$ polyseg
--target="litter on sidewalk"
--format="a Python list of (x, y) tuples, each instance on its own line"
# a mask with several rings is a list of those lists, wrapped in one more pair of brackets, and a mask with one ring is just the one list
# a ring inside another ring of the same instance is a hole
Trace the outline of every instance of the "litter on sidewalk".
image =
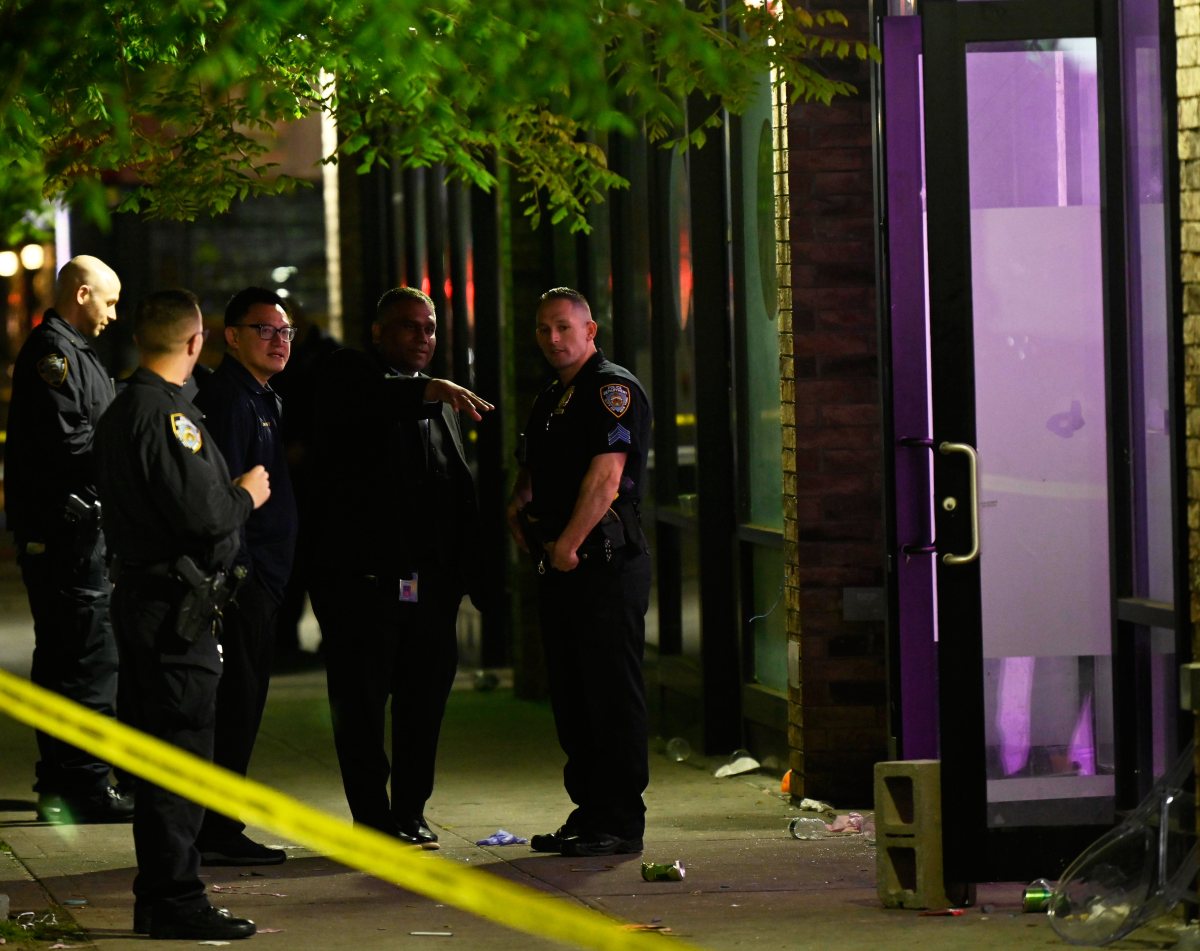
[(682, 881), (686, 875), (686, 871), (681, 861), (677, 860), (673, 863), (655, 863), (643, 862), (641, 866), (641, 874), (644, 881)]
[(477, 840), (475, 844), (479, 846), (499, 846), (519, 844), (527, 844), (528, 839), (516, 835), (503, 829), (498, 829), (495, 833), (481, 840)]
[(760, 768), (760, 763), (745, 750), (737, 750), (732, 754), (727, 762), (715, 770), (714, 775), (718, 779), (754, 771)]

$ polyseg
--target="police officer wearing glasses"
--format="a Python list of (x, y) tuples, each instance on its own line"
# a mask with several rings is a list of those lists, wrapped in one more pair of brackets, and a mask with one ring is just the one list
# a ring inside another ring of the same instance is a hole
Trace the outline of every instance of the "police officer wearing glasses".
[[(232, 296), (224, 313), (225, 355), (215, 371), (198, 378), (199, 390), (195, 403), (205, 414), (204, 421), (232, 472), (243, 472), (262, 465), (271, 476), (271, 496), (244, 524), (234, 570), (241, 577), (234, 597), (222, 616), (223, 671), (218, 692), (214, 763), (245, 776), (265, 707), (272, 664), (276, 618), (291, 571), (297, 532), (297, 514), (281, 431), (282, 402), (267, 382), (287, 364), (295, 331), (281, 297), (263, 287), (249, 287)], [(269, 865), (284, 862), (287, 852), (260, 844), (246, 836), (242, 821), (209, 809), (197, 842), (203, 865)]]

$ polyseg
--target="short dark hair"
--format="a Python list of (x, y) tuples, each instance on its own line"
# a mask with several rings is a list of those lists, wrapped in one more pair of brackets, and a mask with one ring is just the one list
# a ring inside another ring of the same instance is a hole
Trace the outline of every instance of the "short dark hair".
[(431, 314), (436, 318), (436, 308), (431, 298), (419, 289), (407, 286), (399, 286), (386, 291), (379, 299), (376, 305), (376, 322), (380, 319), (392, 306), (406, 300), (417, 300), (425, 304), (430, 310)]
[(159, 291), (150, 294), (141, 301), (134, 318), (134, 333), (139, 350), (148, 354), (160, 354), (172, 352), (184, 342), (180, 332), (186, 327), (194, 329), (195, 316), (200, 309), (198, 298), (191, 291), (180, 288)]
[(553, 300), (567, 300), (584, 309), (590, 314), (590, 306), (585, 296), (575, 289), (566, 286), (552, 288), (543, 293), (538, 302), (543, 303)]
[(265, 288), (254, 286), (250, 286), (240, 291), (232, 296), (226, 306), (224, 316), (224, 326), (228, 327), (237, 326), (253, 306), (261, 304), (272, 306), (280, 306), (291, 323), (291, 317), (284, 299), (274, 292)]

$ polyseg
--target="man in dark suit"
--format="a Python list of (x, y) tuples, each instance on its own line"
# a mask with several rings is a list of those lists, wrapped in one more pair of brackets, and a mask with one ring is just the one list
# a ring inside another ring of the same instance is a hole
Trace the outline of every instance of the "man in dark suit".
[[(431, 794), (440, 724), (457, 665), (456, 618), (462, 595), (468, 590), (477, 529), (477, 512), (473, 480), (465, 460), (456, 410), (466, 410), (478, 421), (492, 405), (451, 382), (422, 376), (436, 348), (436, 315), (431, 299), (416, 289), (401, 287), (389, 291), (378, 301), (370, 351), (341, 350), (326, 359), (317, 401), (314, 487), (321, 504), (314, 527), (316, 557), (309, 595), (322, 632), (335, 744), (347, 798), (354, 821), (413, 844), (434, 848), (437, 838), (424, 818), (425, 804)], [(390, 697), (392, 722), (391, 762), (384, 748), (384, 715)]]

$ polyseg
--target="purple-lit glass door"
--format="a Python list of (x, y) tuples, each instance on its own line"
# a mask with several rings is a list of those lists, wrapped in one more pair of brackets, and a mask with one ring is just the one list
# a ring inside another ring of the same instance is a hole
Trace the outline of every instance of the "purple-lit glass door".
[(1028, 4), (927, 3), (923, 9), (924, 88), (930, 362), (932, 491), (940, 732), (947, 876), (951, 882), (1054, 874), (1115, 815), (1109, 399), (1106, 344), (1105, 197), (1100, 134), (1099, 43), (1089, 7), (1068, 3), (1051, 9), (1052, 24)]
[[(966, 48), (972, 339), (978, 495), (960, 501), (977, 509), (988, 826), (993, 827), (1108, 823), (1114, 813), (1115, 775), (1113, 711), (1108, 408), (1107, 404), (1096, 39), (1069, 38), (1047, 43), (969, 43)], [(940, 576), (954, 586), (957, 564), (943, 557)], [(943, 509), (953, 495), (939, 496)]]

